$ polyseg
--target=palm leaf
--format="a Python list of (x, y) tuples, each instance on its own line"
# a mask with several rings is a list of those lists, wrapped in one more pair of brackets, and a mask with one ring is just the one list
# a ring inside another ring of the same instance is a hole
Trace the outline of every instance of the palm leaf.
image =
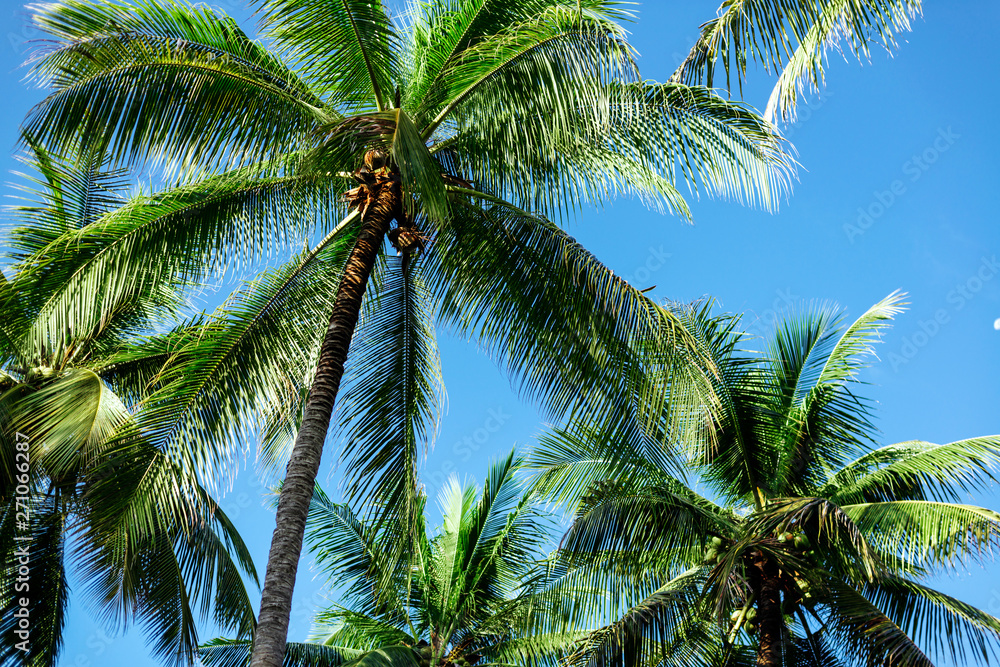
[(398, 76), (396, 57), (399, 41), (382, 1), (354, 0), (327, 0), (319, 3), (306, 0), (261, 0), (259, 4), (265, 34), (322, 96), (333, 106), (349, 111), (373, 108), (378, 111), (389, 110), (393, 86)]
[[(238, 291), (209, 318), (193, 324), (174, 348), (172, 358), (159, 375), (157, 389), (142, 402), (138, 422), (141, 432), (192, 474), (213, 484), (224, 478), (238, 437), (259, 429), (273, 402), (282, 403), (309, 384), (315, 358), (343, 266), (357, 231), (357, 215), (353, 215), (310, 251), (305, 252), (274, 272), (267, 272)], [(122, 361), (128, 361), (131, 355), (123, 354)], [(294, 419), (294, 410), (285, 416)], [(213, 418), (204, 419), (207, 410)]]
[(784, 118), (792, 118), (798, 90), (807, 84), (817, 89), (823, 82), (823, 66), (828, 48), (838, 48), (843, 41), (859, 59), (868, 59), (871, 41), (878, 40), (889, 50), (896, 47), (895, 34), (910, 29), (910, 21), (921, 9), (920, 0), (879, 0), (875, 2), (861, 2), (853, 0), (729, 0), (721, 5), (717, 18), (704, 24), (698, 40), (684, 61), (673, 75), (672, 80), (716, 86), (716, 70), (721, 66), (725, 76), (725, 87), (731, 90), (746, 80), (747, 63), (753, 61), (781, 75), (768, 104), (768, 117), (773, 118), (779, 110)]
[(327, 117), (318, 98), (260, 44), (250, 40), (232, 19), (209, 8), (170, 1), (141, 3), (133, 9), (118, 5), (94, 5), (76, 0), (36, 6), (35, 24), (55, 39), (54, 48), (40, 54), (32, 65), (33, 77), (54, 91), (31, 113), (25, 127), (40, 140), (62, 144), (79, 131), (91, 144), (108, 149), (117, 161), (159, 160), (178, 168), (196, 165), (248, 164), (276, 157), (286, 151)]
[[(357, 657), (351, 653), (346, 653), (338, 648), (312, 644), (289, 642), (286, 649), (287, 653), (283, 663), (284, 667), (337, 667)], [(252, 640), (213, 639), (199, 647), (199, 658), (207, 667), (246, 667), (249, 663), (252, 646)]]
[(839, 503), (848, 504), (886, 500), (926, 500), (958, 501), (963, 492), (985, 489), (991, 483), (995, 482), (994, 471), (1000, 463), (1000, 436), (989, 436), (969, 439), (941, 445), (920, 441), (914, 441), (892, 445), (869, 452), (845, 467), (831, 478), (825, 492)]
[(902, 578), (890, 577), (868, 586), (864, 590), (865, 595), (906, 633), (923, 646), (941, 655), (950, 655), (954, 664), (991, 664), (997, 656), (997, 641), (1000, 637), (1000, 619), (945, 594)]
[[(0, 602), (6, 611), (0, 624), (0, 658), (6, 664), (21, 664), (42, 667), (51, 667), (56, 664), (63, 645), (63, 634), (69, 591), (65, 568), (67, 520), (60, 494), (34, 498), (25, 506), (10, 502), (11, 510), (5, 509), (4, 523), (13, 524), (15, 512), (26, 512), (29, 517), (28, 531), (20, 531), (19, 540), (7, 539), (13, 535), (4, 535), (2, 559), (4, 584), (0, 588)], [(21, 629), (17, 612), (23, 608), (27, 610), (28, 633), (19, 636), (16, 631)], [(22, 600), (27, 600), (27, 605), (23, 606)]]
[(867, 540), (883, 552), (919, 566), (930, 567), (942, 565), (953, 568), (961, 567), (967, 558), (982, 563), (991, 561), (1000, 543), (1000, 513), (974, 506), (912, 500), (900, 500), (841, 506), (843, 511), (865, 535)]
[(932, 667), (933, 663), (903, 630), (859, 592), (847, 584), (832, 577), (827, 583), (830, 590), (829, 614), (824, 614), (825, 626), (838, 652), (856, 656), (867, 664), (875, 666), (906, 665), (910, 667)]

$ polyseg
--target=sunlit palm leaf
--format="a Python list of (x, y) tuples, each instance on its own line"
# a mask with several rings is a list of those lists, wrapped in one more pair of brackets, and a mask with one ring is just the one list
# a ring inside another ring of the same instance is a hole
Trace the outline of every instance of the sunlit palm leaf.
[(260, 44), (249, 39), (232, 19), (207, 8), (168, 1), (143, 3), (131, 10), (121, 6), (70, 1), (37, 6), (36, 25), (56, 39), (55, 47), (37, 57), (32, 73), (42, 84), (55, 89), (33, 112), (26, 127), (40, 140), (63, 142), (79, 130), (96, 146), (108, 147), (117, 160), (163, 160), (174, 166), (246, 164), (272, 158), (289, 149), (320, 122), (328, 119), (315, 95)]

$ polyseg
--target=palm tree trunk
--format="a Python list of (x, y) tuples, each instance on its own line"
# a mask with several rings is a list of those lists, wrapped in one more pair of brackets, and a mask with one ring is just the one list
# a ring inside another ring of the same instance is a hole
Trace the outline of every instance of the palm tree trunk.
[(284, 660), (294, 584), (303, 541), (305, 525), (323, 449), (352, 336), (358, 320), (366, 285), (399, 202), (399, 188), (383, 187), (365, 213), (359, 238), (346, 263), (320, 353), (317, 369), (286, 471), (276, 513), (276, 522), (267, 563), (259, 619), (254, 638), (251, 667), (281, 667)]
[(756, 562), (755, 570), (752, 578), (757, 600), (757, 621), (760, 641), (756, 663), (757, 667), (782, 667), (782, 652), (783, 619), (781, 607), (781, 588), (776, 565), (767, 559)]

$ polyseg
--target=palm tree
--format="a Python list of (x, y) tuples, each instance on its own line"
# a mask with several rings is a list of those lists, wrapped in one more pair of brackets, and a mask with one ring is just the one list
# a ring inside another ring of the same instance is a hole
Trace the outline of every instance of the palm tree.
[[(79, 131), (119, 161), (162, 160), (184, 179), (180, 188), (135, 205), (128, 229), (107, 217), (104, 237), (91, 237), (94, 256), (44, 308), (49, 317), (31, 335), (46, 338), (62, 313), (72, 312), (84, 329), (100, 309), (130, 290), (199, 279), (232, 262), (252, 264), (287, 239), (314, 239), (314, 247), (235, 295), (233, 305), (199, 335), (176, 333), (194, 370), (176, 364), (163, 391), (150, 399), (144, 431), (199, 475), (225, 469), (250, 412), (268, 435), (298, 430), (285, 478), (264, 588), (255, 664), (278, 664), (284, 651), (292, 588), (313, 484), (351, 340), (371, 282), (370, 321), (392, 321), (396, 336), (375, 328), (356, 337), (369, 345), (359, 354), (358, 376), (348, 409), (354, 494), (376, 488), (388, 498), (407, 494), (409, 462), (432, 426), (436, 377), (429, 313), (476, 338), (556, 415), (599, 402), (586, 388), (597, 385), (627, 390), (640, 367), (629, 351), (634, 339), (669, 340), (671, 317), (605, 269), (549, 219), (627, 191), (686, 215), (675, 182), (701, 183), (708, 191), (770, 206), (784, 189), (790, 163), (771, 125), (703, 87), (640, 81), (619, 21), (627, 15), (606, 2), (426, 3), (415, 6), (405, 25), (394, 25), (379, 2), (268, 2), (260, 8), (265, 36), (278, 50), (277, 56), (248, 38), (233, 21), (206, 8), (163, 2), (131, 7), (68, 1), (39, 8), (36, 21), (56, 42), (35, 61), (34, 72), (54, 91), (29, 117), (28, 128), (56, 145)], [(379, 261), (387, 234), (403, 259)], [(400, 429), (402, 415), (421, 413), (416, 433)], [(348, 213), (337, 199), (350, 186)], [(168, 336), (154, 344), (176, 350)], [(382, 313), (383, 299), (398, 306)], [(407, 260), (426, 248), (420, 263)]]
[[(57, 342), (35, 343), (28, 337), (40, 315), (40, 308), (88, 258), (88, 248), (69, 244), (56, 249), (49, 242), (72, 231), (83, 233), (106, 211), (120, 205), (124, 174), (104, 171), (104, 161), (92, 152), (67, 160), (31, 142), (35, 150), (29, 162), (36, 172), (9, 241), (14, 261), (0, 286), (0, 524), (0, 603), (5, 611), (0, 626), (0, 655), (4, 664), (55, 665), (60, 653), (65, 612), (70, 596), (68, 572), (75, 572), (99, 618), (114, 627), (136, 622), (143, 625), (157, 655), (170, 662), (192, 662), (198, 646), (197, 619), (203, 615), (243, 636), (252, 633), (255, 620), (243, 575), (257, 579), (251, 557), (234, 526), (201, 485), (170, 462), (168, 456), (132, 431), (138, 402), (158, 361), (137, 347), (137, 337), (179, 309), (178, 293), (148, 288), (128, 294), (114, 311), (105, 313), (100, 327), (89, 330), (66, 326)], [(20, 624), (22, 599), (30, 623), (28, 635)]]
[[(345, 505), (333, 503), (319, 488), (315, 492), (307, 524), (306, 542), (318, 566), (344, 601), (318, 613), (312, 635), (308, 643), (288, 643), (285, 666), (392, 665), (410, 667), (467, 667), (471, 665), (520, 664), (556, 665), (559, 657), (568, 653), (583, 634), (566, 626), (561, 614), (566, 600), (547, 597), (541, 548), (552, 539), (551, 526), (538, 501), (517, 478), (521, 466), (513, 452), (491, 465), (481, 492), (473, 486), (461, 486), (454, 476), (438, 496), (444, 523), (430, 534), (422, 494), (414, 514), (401, 524), (372, 524)], [(206, 665), (235, 667), (249, 662), (251, 641), (214, 640), (203, 647), (201, 656)]]
[[(65, 0), (38, 9), (35, 23), (55, 41), (35, 59), (34, 74), (54, 91), (27, 120), (30, 130), (56, 145), (80, 131), (119, 162), (159, 162), (184, 179), (182, 188), (145, 202), (146, 222), (90, 240), (101, 251), (50, 304), (51, 313), (70, 312), (86, 321), (129, 289), (203, 277), (233, 264), (253, 265), (287, 240), (313, 239), (317, 244), (234, 296), (238, 311), (217, 313), (204, 336), (187, 335), (185, 349), (195, 372), (177, 370), (143, 428), (187, 466), (206, 476), (229, 468), (235, 435), (263, 432), (269, 456), (281, 451), (270, 438), (298, 430), (287, 469), (265, 581), (254, 666), (277, 665), (284, 651), (294, 578), (312, 489), (352, 338), (365, 302), (380, 302), (365, 289), (390, 283), (398, 308), (391, 317), (404, 338), (372, 334), (375, 346), (360, 355), (382, 370), (416, 367), (433, 358), (428, 313), (479, 340), (554, 416), (574, 412), (612, 420), (632, 409), (616, 401), (629, 392), (656, 401), (657, 390), (641, 387), (642, 364), (630, 354), (638, 340), (661, 346), (674, 336), (672, 317), (616, 278), (550, 220), (625, 192), (686, 216), (688, 209), (676, 187), (680, 180), (709, 192), (771, 207), (785, 188), (791, 163), (772, 127), (744, 106), (723, 100), (706, 86), (640, 81), (620, 22), (629, 16), (612, 1), (421, 1), (394, 23), (379, 1), (268, 0), (260, 3), (262, 35), (275, 52), (250, 39), (234, 21), (212, 10), (163, 0), (129, 7)], [(374, 489), (387, 497), (406, 495), (413, 453), (433, 428), (434, 365), (411, 376), (384, 376), (355, 365), (378, 382), (356, 386), (347, 433), (357, 438), (347, 453), (352, 494)], [(748, 27), (753, 36), (784, 45), (780, 22), (764, 20)], [(882, 25), (879, 17), (848, 7), (831, 17), (850, 16), (858, 29)], [(424, 431), (404, 432), (400, 416), (422, 410)], [(386, 235), (403, 257), (397, 264), (379, 262)], [(780, 14), (819, 21), (828, 13), (788, 12), (782, 3)], [(812, 51), (821, 50), (840, 31), (823, 33)], [(348, 188), (349, 215), (336, 200)], [(712, 71), (693, 62), (683, 72)], [(408, 260), (427, 250), (419, 265)]]
[[(915, 441), (874, 448), (870, 403), (857, 394), (858, 375), (882, 329), (900, 309), (901, 295), (894, 294), (877, 304), (844, 330), (836, 313), (826, 308), (784, 321), (762, 356), (744, 353), (737, 318), (710, 316), (709, 307), (677, 309), (717, 369), (718, 410), (706, 421), (707, 412), (695, 415), (679, 446), (685, 448), (709, 497), (694, 492), (678, 472), (676, 452), (653, 446), (640, 430), (616, 434), (574, 425), (550, 435), (535, 456), (541, 490), (577, 504), (574, 523), (563, 542), (570, 563), (601, 586), (624, 569), (635, 588), (629, 610), (589, 639), (571, 662), (593, 664), (623, 661), (627, 665), (662, 657), (669, 664), (684, 664), (683, 656), (726, 656), (726, 664), (787, 665), (932, 665), (928, 655), (948, 656), (957, 664), (989, 663), (1000, 645), (1000, 619), (926, 586), (926, 578), (994, 558), (1000, 534), (1000, 513), (961, 503), (965, 493), (988, 486), (1000, 460), (1000, 436), (974, 438), (941, 445)], [(756, 657), (742, 647), (756, 642)]]

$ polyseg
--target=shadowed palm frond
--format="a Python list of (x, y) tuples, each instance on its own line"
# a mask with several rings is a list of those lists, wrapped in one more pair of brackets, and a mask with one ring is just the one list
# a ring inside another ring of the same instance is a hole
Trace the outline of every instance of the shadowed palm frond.
[[(12, 497), (8, 507), (4, 507), (0, 535), (2, 576), (3, 582), (0, 586), (0, 604), (6, 610), (0, 623), (0, 659), (5, 664), (22, 664), (43, 667), (54, 667), (63, 644), (63, 631), (69, 599), (69, 589), (66, 572), (67, 518), (61, 494), (33, 496), (27, 504), (17, 503)], [(16, 514), (24, 512), (29, 518), (28, 530), (19, 527), (15, 534), (14, 528)], [(27, 626), (21, 627), (20, 618), (26, 618)], [(25, 609), (29, 615), (21, 616), (20, 610)], [(19, 636), (18, 630), (28, 630)], [(28, 606), (21, 607), (25, 599)]]
[(343, 454), (347, 459), (347, 496), (353, 499), (364, 499), (373, 506), (402, 512), (413, 504), (418, 486), (416, 466), (423, 451), (433, 442), (444, 401), (439, 355), (433, 321), (433, 303), (424, 282), (420, 262), (391, 256), (379, 265), (374, 287), (369, 293), (355, 337), (358, 354), (350, 359), (345, 373), (346, 389), (341, 400), (340, 432), (352, 446)]
[(903, 578), (889, 577), (865, 587), (864, 594), (905, 632), (926, 649), (932, 650), (939, 655), (949, 655), (955, 664), (992, 664), (997, 656), (1000, 637), (1000, 619), (945, 594)]
[(902, 629), (859, 592), (845, 583), (833, 578), (826, 582), (830, 590), (831, 610), (822, 616), (832, 644), (840, 652), (856, 656), (868, 664), (880, 667), (900, 664), (909, 667), (933, 667), (932, 663), (925, 654)]

